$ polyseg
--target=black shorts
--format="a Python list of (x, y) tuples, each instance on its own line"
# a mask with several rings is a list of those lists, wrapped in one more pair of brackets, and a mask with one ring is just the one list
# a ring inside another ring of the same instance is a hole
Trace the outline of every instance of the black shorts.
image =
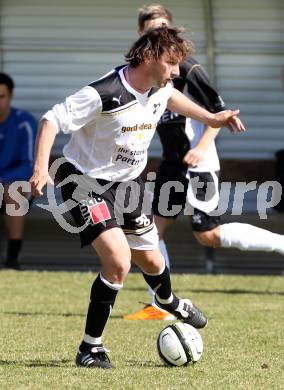
[[(187, 193), (189, 181), (187, 177), (187, 167), (182, 164), (177, 164), (165, 161), (163, 161), (157, 172), (155, 184), (153, 203), (153, 210), (154, 214), (165, 218), (177, 218), (179, 214), (183, 211), (187, 203)], [(201, 232), (211, 230), (220, 225), (220, 217), (212, 216), (197, 208), (194, 208), (191, 220), (193, 230)], [(197, 200), (204, 201), (207, 187), (207, 184), (213, 181), (212, 175), (208, 172), (191, 172), (191, 177), (193, 178), (199, 176), (199, 180), (205, 183), (203, 188), (198, 188), (196, 195)], [(173, 210), (176, 206), (180, 206), (178, 212), (175, 213), (167, 212)], [(176, 187), (175, 182), (179, 182)], [(163, 187), (167, 183), (169, 185)], [(218, 177), (219, 172), (216, 173)]]
[(125, 234), (131, 248), (147, 250), (156, 248), (158, 244), (158, 237), (156, 228), (153, 221), (153, 215), (151, 205), (149, 201), (145, 201), (145, 188), (143, 180), (139, 177), (131, 182), (111, 182), (99, 179), (93, 179), (79, 172), (70, 162), (66, 162), (60, 165), (59, 172), (61, 181), (69, 177), (68, 182), (61, 187), (62, 197), (65, 202), (71, 199), (74, 201), (76, 206), (69, 210), (78, 228), (85, 226), (80, 232), (81, 246), (89, 245), (104, 231), (116, 227), (122, 228)]

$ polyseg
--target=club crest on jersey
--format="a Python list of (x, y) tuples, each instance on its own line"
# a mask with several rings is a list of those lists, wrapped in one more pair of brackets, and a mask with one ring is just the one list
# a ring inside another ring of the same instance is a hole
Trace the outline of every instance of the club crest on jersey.
[(83, 217), (86, 222), (92, 225), (97, 225), (95, 224), (101, 223), (107, 220), (111, 219), (111, 215), (107, 205), (105, 201), (103, 199), (99, 198), (95, 199), (96, 198), (93, 198), (86, 200), (80, 202), (79, 205), (81, 213)]
[(155, 104), (154, 102), (153, 108), (154, 106), (153, 114), (156, 114), (161, 105), (160, 103)]

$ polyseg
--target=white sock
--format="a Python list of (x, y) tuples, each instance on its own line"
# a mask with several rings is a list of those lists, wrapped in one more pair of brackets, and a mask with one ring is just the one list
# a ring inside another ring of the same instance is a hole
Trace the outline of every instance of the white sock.
[(87, 334), (85, 334), (83, 339), (86, 343), (94, 345), (102, 344), (102, 337), (92, 337)]
[(284, 255), (284, 236), (282, 235), (276, 234), (264, 229), (259, 228), (252, 225), (240, 223), (228, 223), (220, 226), (220, 235), (221, 247), (228, 248), (237, 248), (244, 251), (263, 251), (270, 252), (274, 251)]
[(170, 269), (170, 263), (168, 254), (166, 245), (164, 241), (165, 240), (159, 240), (159, 247), (160, 251), (162, 254), (164, 258), (166, 266)]
[(107, 280), (103, 277), (102, 273), (100, 271), (100, 278), (103, 283), (110, 288), (110, 289), (119, 291), (123, 286), (123, 284), (118, 284), (112, 283)]
[(172, 293), (168, 299), (164, 299), (160, 298), (157, 294), (156, 297), (156, 298), (158, 301), (159, 302), (162, 304), (168, 304), (172, 302), (173, 300), (173, 295)]

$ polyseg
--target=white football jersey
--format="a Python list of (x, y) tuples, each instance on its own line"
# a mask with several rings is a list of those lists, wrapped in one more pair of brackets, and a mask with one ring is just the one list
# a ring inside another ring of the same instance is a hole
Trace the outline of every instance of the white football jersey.
[(127, 181), (138, 177), (145, 167), (147, 162), (147, 151), (156, 129), (157, 124), (167, 105), (168, 100), (172, 93), (172, 86), (169, 82), (164, 88), (153, 88), (142, 94), (133, 89), (124, 78), (124, 66), (112, 70), (104, 76), (70, 96), (66, 98), (65, 102), (56, 105), (42, 117), (54, 124), (58, 132), (71, 133), (71, 138), (64, 148), (63, 153), (66, 159), (72, 163), (82, 172), (94, 178), (98, 178), (110, 181)]

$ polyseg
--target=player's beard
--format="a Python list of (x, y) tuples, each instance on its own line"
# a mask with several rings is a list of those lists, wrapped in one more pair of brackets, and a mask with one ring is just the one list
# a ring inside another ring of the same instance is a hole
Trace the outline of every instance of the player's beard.
[(169, 80), (162, 80), (157, 83), (157, 84), (159, 88), (163, 88), (166, 87), (167, 83), (168, 85)]

